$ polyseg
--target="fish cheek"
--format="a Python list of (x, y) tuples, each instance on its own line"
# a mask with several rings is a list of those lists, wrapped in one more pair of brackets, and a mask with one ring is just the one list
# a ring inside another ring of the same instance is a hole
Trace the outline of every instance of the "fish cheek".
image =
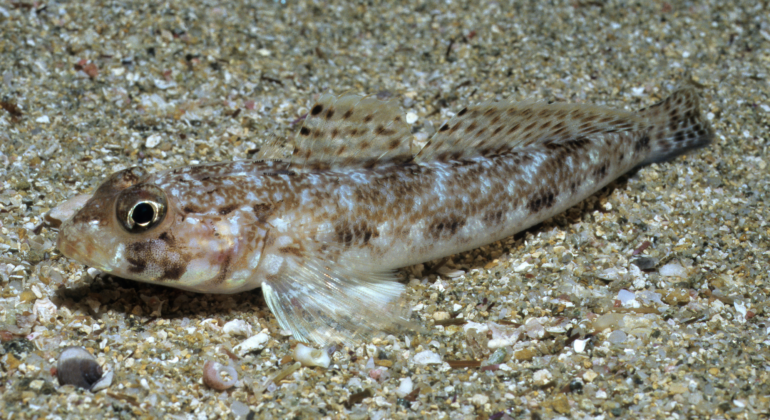
[(130, 277), (140, 280), (162, 282), (179, 280), (186, 271), (190, 256), (173, 246), (175, 239), (168, 233), (162, 233), (158, 239), (148, 239), (132, 242), (126, 247), (126, 260), (128, 264), (127, 270)]

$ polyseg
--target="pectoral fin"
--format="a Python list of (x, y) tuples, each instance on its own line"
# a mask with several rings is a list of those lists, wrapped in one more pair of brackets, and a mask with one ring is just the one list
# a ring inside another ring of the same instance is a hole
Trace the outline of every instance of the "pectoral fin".
[(405, 318), (408, 312), (401, 296), (405, 286), (396, 281), (394, 272), (369, 272), (326, 261), (309, 261), (303, 260), (286, 260), (280, 274), (262, 283), (262, 289), (267, 304), (281, 327), (289, 331), (300, 341), (310, 342), (323, 346), (338, 342), (349, 343), (368, 340), (374, 333), (393, 330), (396, 326), (419, 329)]

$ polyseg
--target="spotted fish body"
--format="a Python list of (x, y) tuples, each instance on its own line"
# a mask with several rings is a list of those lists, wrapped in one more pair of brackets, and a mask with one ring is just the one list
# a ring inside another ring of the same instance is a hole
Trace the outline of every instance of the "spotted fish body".
[[(634, 167), (671, 158), (709, 143), (713, 132), (700, 116), (697, 93), (685, 87), (658, 104), (635, 113), (586, 105), (490, 102), (462, 109), (415, 156), (411, 152), (411, 134), (396, 105), (369, 98), (324, 96), (315, 104), (299, 132), (291, 160), (249, 160), (185, 167), (149, 174), (136, 167), (114, 174), (100, 186), (81, 210), (62, 225), (57, 245), (64, 255), (117, 276), (200, 292), (231, 293), (262, 287), (266, 301), (280, 324), (301, 340), (323, 344), (335, 341), (352, 342), (398, 324), (406, 324), (400, 297), (404, 287), (394, 279), (397, 268), (461, 252), (502, 239), (564, 211)], [(267, 146), (261, 155), (267, 159), (278, 150)]]

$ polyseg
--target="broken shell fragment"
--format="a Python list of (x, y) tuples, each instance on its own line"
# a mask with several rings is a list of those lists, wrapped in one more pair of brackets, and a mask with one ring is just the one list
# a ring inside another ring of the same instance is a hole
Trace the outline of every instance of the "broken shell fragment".
[(233, 365), (226, 366), (214, 361), (206, 361), (203, 370), (203, 380), (206, 385), (216, 390), (222, 391), (230, 388), (235, 385), (238, 379), (237, 371)]
[[(57, 376), (58, 380), (61, 385), (72, 385), (89, 390), (93, 390), (98, 385), (98, 390), (106, 388), (110, 384), (102, 382), (103, 374), (102, 368), (96, 361), (96, 360), (88, 351), (81, 347), (67, 347), (62, 351), (57, 364)], [(106, 375), (105, 380), (111, 381), (113, 375)]]
[(233, 348), (233, 350), (240, 358), (251, 352), (261, 350), (266, 346), (269, 340), (269, 336), (262, 332), (261, 332), (249, 338)]
[(294, 359), (299, 362), (304, 366), (314, 367), (316, 366), (326, 368), (328, 368), (331, 362), (330, 356), (327, 351), (320, 349), (315, 349), (298, 343), (294, 350)]
[(46, 221), (53, 227), (58, 228), (61, 224), (63, 222), (74, 216), (85, 204), (92, 196), (91, 194), (83, 194), (71, 198), (48, 212), (44, 216)]

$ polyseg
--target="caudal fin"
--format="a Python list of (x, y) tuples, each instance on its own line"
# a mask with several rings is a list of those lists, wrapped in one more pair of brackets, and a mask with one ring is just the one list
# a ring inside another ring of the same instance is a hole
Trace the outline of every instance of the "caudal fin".
[(707, 146), (713, 138), (713, 131), (708, 123), (701, 115), (697, 91), (692, 87), (685, 87), (676, 91), (666, 99), (641, 111), (641, 115), (646, 118), (650, 125), (649, 134), (641, 140), (649, 142), (650, 152), (643, 165), (670, 160), (689, 151)]

